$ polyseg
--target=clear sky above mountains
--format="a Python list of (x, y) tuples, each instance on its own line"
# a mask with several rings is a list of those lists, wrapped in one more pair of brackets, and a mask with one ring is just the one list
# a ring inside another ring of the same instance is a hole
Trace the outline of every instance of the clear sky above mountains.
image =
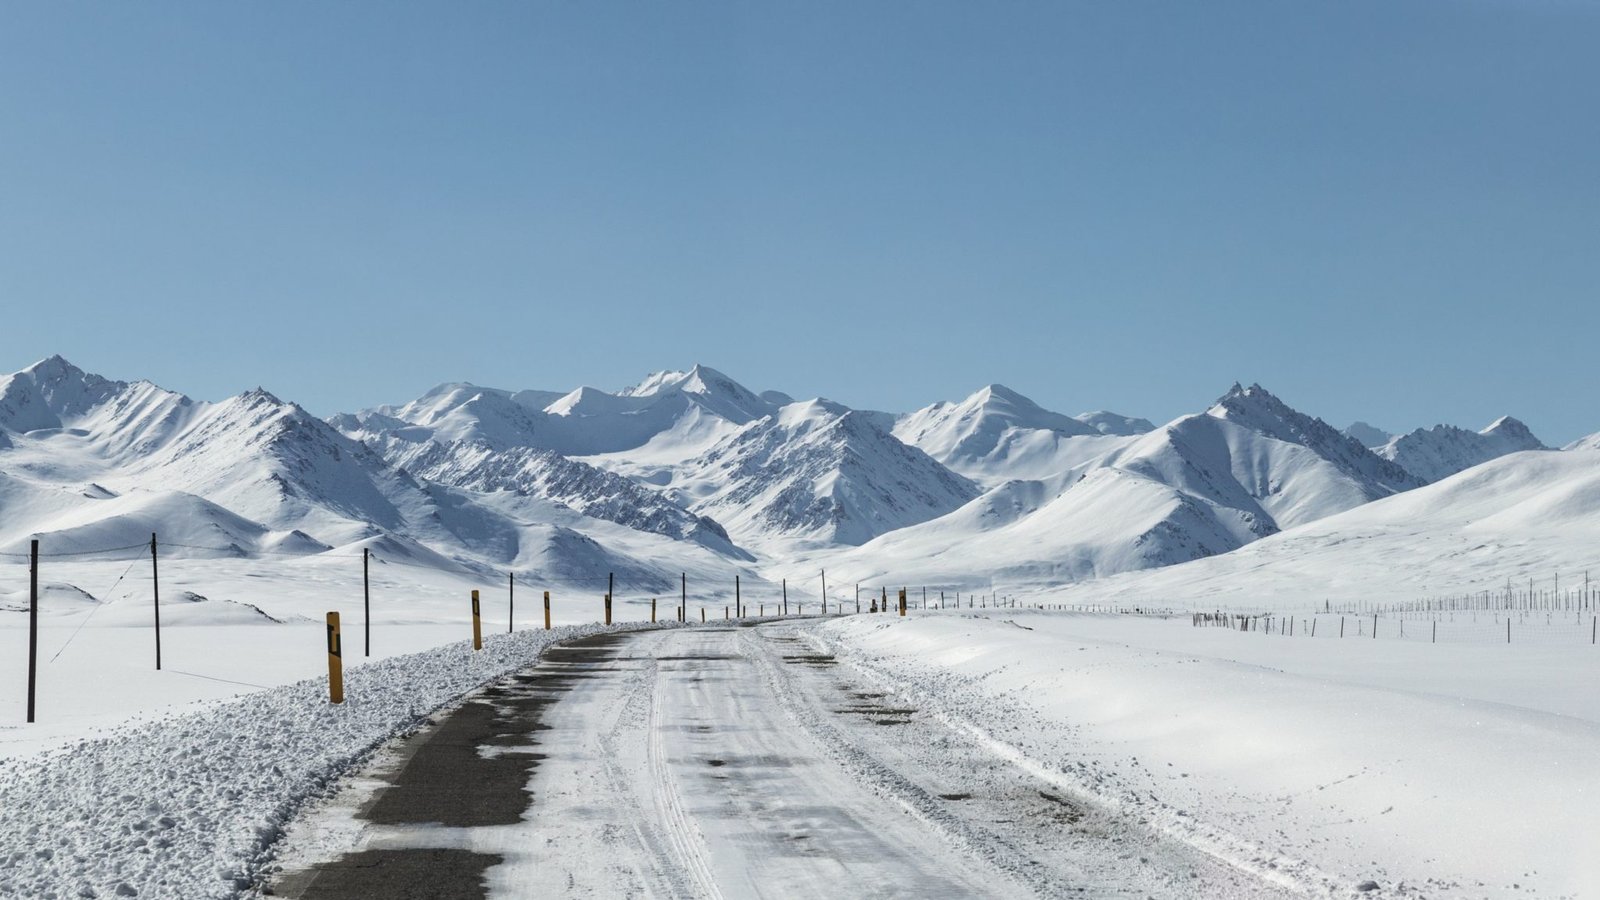
[(619, 387), (653, 370), (707, 362), (750, 386), (904, 411), (999, 381), (1065, 413), (1102, 407), (1159, 421), (1202, 407), (1236, 380), (1261, 382), (1296, 406), (1342, 426), (1357, 417), (1394, 431), (1445, 420), (1477, 428), (1509, 412), (1554, 444), (1600, 429), (1588, 337), (1600, 330), (1600, 54), (1600, 5), (1589, 1), (1261, 3), (138, 4), (9, 5), (0, 16), (0, 243), (0, 371), (56, 353), (112, 378), (146, 378), (206, 398), (261, 384), (322, 414), (405, 400), (446, 379), (517, 388)]

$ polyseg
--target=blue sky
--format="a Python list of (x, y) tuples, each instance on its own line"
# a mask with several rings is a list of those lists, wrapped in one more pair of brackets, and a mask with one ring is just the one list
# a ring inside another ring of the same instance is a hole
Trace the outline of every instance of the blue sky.
[(1512, 412), (1552, 443), (1600, 430), (1591, 348), (1600, 320), (1600, 3), (1454, 0), (1450, 2), (626, 3), (8, 3), (0, 13), (0, 370), (56, 352), (108, 377), (143, 378), (207, 399), (262, 385), (321, 414), (407, 399), (446, 379), (520, 388), (619, 387), (652, 370), (706, 362), (751, 385), (875, 408), (910, 409), (999, 381), (1067, 413), (1101, 407), (1160, 420), (1201, 408), (1236, 380), (1261, 382), (1298, 407), (1341, 426), (1358, 417), (1394, 430), (1445, 421), (1475, 427)]

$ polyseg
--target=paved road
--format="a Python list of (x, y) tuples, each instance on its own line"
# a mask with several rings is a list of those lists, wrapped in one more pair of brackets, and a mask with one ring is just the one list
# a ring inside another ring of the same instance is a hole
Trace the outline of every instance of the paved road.
[(676, 629), (588, 639), (550, 652), (538, 667), (492, 687), (401, 747), (350, 802), (355, 819), (326, 833), (351, 836), (349, 851), (281, 879), (274, 892), (313, 900), (378, 896), (448, 898), (559, 896), (765, 897), (1192, 896), (1197, 884), (1241, 898), (1274, 894), (1188, 849), (1173, 846), (1048, 791), (919, 710), (909, 707), (821, 650), (801, 626), (778, 625)]

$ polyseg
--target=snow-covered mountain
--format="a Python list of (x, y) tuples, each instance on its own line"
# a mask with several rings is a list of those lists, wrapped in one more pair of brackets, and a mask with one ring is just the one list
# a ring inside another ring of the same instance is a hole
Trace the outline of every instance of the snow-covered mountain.
[[(311, 554), (338, 548), (378, 547), (389, 560), (403, 557), (436, 565), (507, 568), (544, 576), (596, 578), (596, 572), (615, 571), (635, 585), (667, 585), (679, 570), (722, 573), (749, 560), (716, 525), (625, 479), (540, 450), (488, 460), (485, 443), (417, 441), (412, 446), (448, 449), (413, 460), (430, 463), (435, 479), (420, 479), (300, 408), (259, 389), (216, 403), (199, 402), (144, 382), (112, 382), (53, 357), (0, 380), (0, 546), (13, 551), (37, 534), (56, 552), (135, 544), (157, 531), (171, 551), (183, 555)], [(437, 416), (430, 424), (459, 425), (468, 417)]]
[(1421, 482), (1318, 420), (1296, 411), (1259, 386), (1235, 386), (1205, 413), (1187, 416), (1116, 446), (1101, 456), (1055, 477), (1001, 484), (950, 515), (886, 535), (834, 562), (832, 568), (868, 567), (872, 572), (913, 571), (953, 584), (969, 583), (974, 573), (1038, 586), (1087, 579), (1138, 569), (1162, 567), (1231, 551), (1261, 538), (1415, 487)]
[(1356, 440), (1369, 449), (1375, 449), (1384, 445), (1394, 438), (1394, 435), (1363, 421), (1356, 421), (1344, 430), (1343, 434)]
[(635, 386), (614, 393), (583, 386), (566, 393), (540, 390), (509, 391), (461, 383), (442, 384), (417, 399), (398, 406), (381, 406), (358, 413), (337, 415), (330, 420), (343, 433), (360, 440), (393, 436), (404, 440), (479, 443), (498, 451), (527, 446), (579, 457), (626, 453), (629, 459), (679, 462), (701, 453), (751, 421), (773, 413), (785, 395), (759, 396), (713, 368), (698, 365), (687, 371), (665, 371), (652, 374)]
[(901, 442), (866, 415), (824, 400), (792, 403), (749, 425), (687, 464), (667, 487), (698, 511), (716, 516), (740, 540), (776, 537), (854, 545), (891, 530), (931, 519), (957, 508), (978, 495), (976, 487), (919, 450)]
[(479, 492), (511, 491), (541, 497), (585, 515), (679, 540), (692, 541), (731, 557), (749, 560), (749, 555), (733, 545), (725, 529), (713, 519), (690, 513), (663, 494), (644, 487), (627, 478), (543, 449), (519, 446), (499, 451), (482, 441), (409, 441), (390, 437), (374, 445), (391, 464), (428, 482)]
[(991, 485), (1018, 478), (1041, 478), (1055, 475), (1115, 448), (1125, 437), (1142, 433), (1137, 425), (1144, 422), (1110, 413), (1090, 413), (1091, 422), (1046, 410), (1028, 398), (1001, 385), (990, 384), (958, 403), (940, 402), (898, 418), (893, 427), (894, 435), (968, 478)]
[(1082, 413), (1072, 417), (1106, 435), (1129, 436), (1147, 433), (1155, 428), (1154, 424), (1147, 419), (1124, 416), (1116, 413), (1102, 410)]
[(1187, 601), (1198, 607), (1244, 605), (1265, 609), (1306, 609), (1325, 600), (1379, 603), (1415, 600), (1428, 595), (1458, 594), (1504, 589), (1508, 581), (1524, 589), (1530, 576), (1547, 589), (1557, 574), (1567, 586), (1593, 566), (1600, 509), (1600, 451), (1579, 449), (1568, 452), (1527, 451), (1508, 454), (1418, 489), (1382, 499), (1251, 544), (1234, 552), (1160, 570), (1127, 574), (1062, 592), (1058, 597), (1067, 602), (1093, 594), (1094, 602)]
[(1519, 422), (1505, 418), (1479, 433), (1441, 427), (1389, 439), (1374, 453), (1354, 426), (1344, 435), (1257, 386), (1234, 386), (1208, 410), (1160, 426), (1106, 411), (1066, 417), (999, 385), (901, 416), (752, 390), (705, 366), (658, 373), (625, 390), (513, 391), (449, 382), (408, 403), (319, 419), (261, 389), (210, 404), (144, 382), (108, 381), (54, 357), (0, 379), (0, 546), (10, 551), (38, 532), (64, 547), (134, 543), (159, 530), (172, 542), (225, 554), (314, 553), (371, 546), (443, 565), (489, 567), (581, 580), (614, 570), (636, 584), (666, 585), (677, 571), (784, 575), (796, 565), (975, 586), (993, 581), (1045, 586), (1213, 558), (1399, 494), (1506, 453), (1543, 446)]
[(1513, 452), (1548, 449), (1522, 422), (1508, 416), (1499, 419), (1480, 431), (1475, 432), (1449, 425), (1437, 425), (1428, 429), (1417, 429), (1409, 434), (1393, 437), (1374, 450), (1378, 455), (1395, 462), (1425, 482), (1437, 481), (1461, 471)]

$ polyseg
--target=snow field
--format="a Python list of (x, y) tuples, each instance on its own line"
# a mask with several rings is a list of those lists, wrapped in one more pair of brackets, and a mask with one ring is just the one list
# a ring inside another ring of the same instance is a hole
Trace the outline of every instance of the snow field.
[[(154, 635), (149, 560), (98, 562), (47, 560), (42, 564), (36, 725), (25, 726), (27, 643), (27, 566), (0, 563), (0, 758), (36, 752), (139, 716), (166, 714), (196, 701), (211, 701), (326, 674), (325, 612), (341, 612), (346, 670), (365, 664), (360, 556), (299, 559), (163, 559), (161, 563), (163, 671), (154, 670)], [(471, 637), (470, 590), (480, 589), (484, 633), (505, 633), (508, 610), (505, 577), (376, 562), (371, 567), (372, 660), (424, 650)], [(603, 617), (604, 572), (596, 589), (552, 584), (552, 617), (555, 625), (598, 623)], [(543, 629), (543, 585), (518, 582), (515, 597), (516, 630)], [(620, 577), (612, 617), (617, 623), (650, 621), (650, 597)], [(710, 618), (719, 618), (734, 586), (697, 582), (690, 576), (690, 618), (704, 605)], [(678, 601), (676, 588), (658, 598), (658, 618), (672, 619)], [(767, 586), (745, 584), (752, 611), (773, 598)]]
[(1236, 865), (1315, 894), (1344, 896), (1371, 880), (1380, 896), (1585, 896), (1600, 889), (1600, 865), (1587, 846), (1599, 824), (1600, 773), (1591, 763), (1600, 747), (1600, 698), (1591, 688), (1600, 672), (1600, 655), (1591, 646), (1426, 644), (1394, 641), (1305, 641), (1191, 626), (1188, 616), (1165, 620), (1012, 610), (967, 610), (888, 618), (846, 618), (821, 626), (843, 656), (890, 680), (911, 698), (986, 739), (998, 755), (1035, 768), (1075, 795), (1106, 806)]
[(130, 726), (35, 757), (0, 762), (0, 896), (41, 898), (146, 896), (196, 898), (233, 897), (251, 886), (269, 862), (284, 825), (307, 799), (326, 793), (337, 778), (359, 764), (378, 745), (417, 726), (429, 714), (492, 679), (530, 665), (553, 642), (602, 631), (644, 627), (583, 625), (487, 636), (484, 651), (474, 653), (466, 641), (347, 668), (345, 704), (328, 703), (326, 678), (310, 678), (188, 713)]

